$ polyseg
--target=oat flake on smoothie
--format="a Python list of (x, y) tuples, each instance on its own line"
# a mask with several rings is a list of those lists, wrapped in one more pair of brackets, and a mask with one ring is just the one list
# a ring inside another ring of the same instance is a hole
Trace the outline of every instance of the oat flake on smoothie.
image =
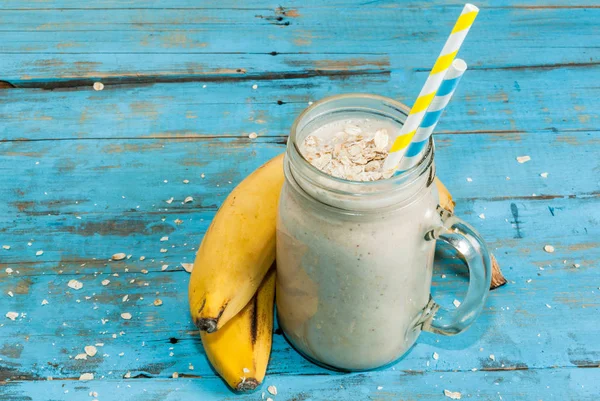
[(339, 122), (325, 124), (319, 131), (324, 134), (313, 133), (305, 138), (301, 151), (306, 160), (321, 171), (338, 178), (356, 181), (375, 181), (393, 176), (393, 171), (383, 171), (383, 162), (388, 154), (388, 147), (390, 135), (386, 128), (371, 128), (368, 120), (361, 119), (345, 123), (342, 128)]

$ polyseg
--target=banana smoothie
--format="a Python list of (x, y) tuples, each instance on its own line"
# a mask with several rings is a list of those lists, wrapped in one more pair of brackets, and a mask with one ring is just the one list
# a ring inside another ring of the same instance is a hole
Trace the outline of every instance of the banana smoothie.
[(359, 115), (327, 121), (313, 128), (307, 127), (293, 138), (296, 146), (286, 156), (286, 179), (280, 200), (277, 228), (277, 303), (279, 323), (291, 343), (308, 358), (328, 367), (345, 370), (365, 370), (380, 367), (396, 360), (412, 346), (420, 332), (419, 321), (429, 301), (435, 241), (424, 241), (424, 234), (436, 224), (437, 189), (431, 183), (433, 179), (432, 148), (429, 152), (429, 164), (408, 180), (392, 177), (392, 172), (383, 171), (383, 161), (388, 154), (391, 138), (401, 125), (391, 119)]

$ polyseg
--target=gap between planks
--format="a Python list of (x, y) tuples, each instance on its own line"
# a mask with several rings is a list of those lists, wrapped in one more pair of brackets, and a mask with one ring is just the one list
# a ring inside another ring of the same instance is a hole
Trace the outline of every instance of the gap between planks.
[(329, 70), (308, 70), (296, 72), (275, 72), (255, 74), (246, 74), (245, 70), (238, 68), (235, 74), (206, 74), (165, 76), (167, 75), (127, 75), (92, 78), (80, 78), (53, 80), (24, 80), (17, 83), (6, 81), (11, 87), (27, 89), (33, 88), (38, 89), (73, 88), (84, 87), (88, 89), (97, 81), (101, 81), (105, 85), (131, 85), (164, 83), (209, 82), (233, 82), (256, 81), (265, 81), (295, 79), (302, 79), (318, 77), (328, 77), (341, 78), (353, 76), (376, 75), (391, 75), (391, 69), (367, 69), (359, 71)]
[[(112, 141), (135, 140), (162, 140), (191, 142), (207, 140), (232, 139), (241, 139), (248, 138), (248, 135), (203, 135), (179, 137), (155, 135), (140, 137), (99, 137), (77, 138), (42, 138), (32, 139), (26, 138), (4, 139), (0, 139), (0, 143), (23, 142), (69, 141)], [(538, 135), (550, 132), (558, 134), (561, 133), (583, 133), (600, 132), (600, 129), (572, 128), (574, 129), (558, 129), (551, 127), (529, 131), (511, 130), (482, 130), (460, 131), (440, 131), (435, 134), (444, 135), (491, 135), (498, 136), (520, 134), (531, 134)], [(288, 134), (278, 135), (264, 136), (248, 141), (248, 143), (270, 143), (286, 145), (288, 138)], [(294, 103), (298, 104), (304, 102), (285, 102), (281, 104), (290, 104)]]
[[(408, 375), (419, 375), (445, 373), (451, 373), (476, 374), (482, 372), (486, 373), (490, 372), (523, 371), (561, 370), (581, 369), (587, 369), (600, 368), (600, 362), (582, 365), (566, 366), (529, 367), (525, 366), (520, 366), (493, 368), (483, 368), (473, 371), (470, 369), (449, 369), (447, 370), (439, 369), (427, 371), (421, 370), (394, 370), (398, 373)], [(129, 380), (153, 380), (157, 379), (166, 380), (177, 380), (182, 378), (199, 379), (214, 379), (219, 377), (215, 375), (197, 375), (186, 373), (179, 373), (178, 379), (173, 379), (157, 375), (153, 375), (145, 372), (141, 372), (124, 380), (112, 379), (98, 379), (95, 381), (114, 381), (125, 382)], [(297, 373), (283, 372), (268, 372), (269, 377), (283, 377), (306, 376), (310, 377), (327, 376), (340, 376), (339, 372), (330, 371), (332, 372)], [(47, 381), (46, 377), (21, 376), (21, 379), (10, 380), (11, 383), (17, 382), (38, 381)], [(64, 378), (53, 377), (52, 381), (79, 381), (79, 376), (75, 377), (62, 377)], [(352, 374), (341, 374), (341, 376), (352, 377)]]

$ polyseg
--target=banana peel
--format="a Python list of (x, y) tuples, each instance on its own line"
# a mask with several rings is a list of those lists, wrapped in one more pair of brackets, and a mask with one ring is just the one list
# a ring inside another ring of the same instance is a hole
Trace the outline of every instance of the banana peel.
[(252, 391), (261, 384), (265, 376), (270, 354), (272, 341), (274, 298), (276, 273), (274, 266), (268, 272), (255, 294), (247, 305), (216, 332), (212, 333), (200, 331), (201, 340), (207, 357), (214, 368), (233, 390), (240, 391)]
[(191, 315), (196, 325), (201, 331), (214, 332), (222, 327), (242, 310), (253, 297), (275, 259), (275, 246), (277, 207), (284, 180), (283, 154), (270, 160), (247, 177), (230, 193), (218, 211), (203, 239), (196, 256), (189, 284), (188, 296)]

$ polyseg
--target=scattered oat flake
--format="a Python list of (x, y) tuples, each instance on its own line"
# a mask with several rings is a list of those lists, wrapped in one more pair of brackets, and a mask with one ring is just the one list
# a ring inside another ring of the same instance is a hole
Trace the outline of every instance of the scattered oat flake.
[(130, 320), (132, 317), (132, 315), (130, 313), (126, 312), (120, 315), (122, 319), (126, 320)]
[(167, 202), (165, 203), (171, 204), (173, 202), (174, 198), (172, 197), (164, 202)]
[(529, 283), (533, 280), (531, 279), (527, 279), (526, 282)]
[(468, 177), (466, 179), (467, 182), (472, 182), (472, 178)]
[(163, 266), (162, 264), (161, 271), (163, 271), (167, 270), (169, 265), (165, 264)]
[(8, 311), (5, 316), (9, 319), (13, 321), (20, 315), (18, 314), (20, 313), (16, 312)]
[(101, 282), (101, 283), (103, 286), (107, 286), (110, 282), (110, 280), (106, 279)]
[(123, 377), (126, 378), (131, 378), (131, 372), (129, 371), (125, 373)]
[(41, 305), (47, 305), (50, 303), (45, 299), (43, 299), (41, 303)]
[(3, 245), (2, 248), (6, 250), (10, 250), (11, 246), (9, 245)]
[(243, 369), (243, 373), (250, 373), (250, 369), (249, 369), (245, 367)]
[(439, 354), (436, 352), (433, 353), (433, 358), (434, 360), (438, 360), (439, 358)]
[(185, 179), (183, 181), (184, 184), (188, 184), (189, 182), (189, 180)]
[(191, 196), (189, 196), (185, 198), (184, 203), (189, 203), (193, 201), (193, 197)]
[(77, 354), (74, 359), (77, 360), (87, 360), (87, 354), (83, 353), (79, 353), (81, 354)]
[(179, 376), (178, 372), (173, 372), (172, 374), (172, 378), (178, 378)]
[(550, 309), (552, 308), (552, 306), (548, 304), (545, 304), (546, 307)]
[(156, 306), (161, 306), (163, 303), (161, 299), (155, 299), (153, 303)]
[(257, 83), (256, 85), (255, 83), (253, 86), (252, 84), (252, 89), (256, 90), (258, 87)]
[(161, 243), (162, 242), (170, 240), (169, 239), (169, 237), (168, 236), (164, 236), (160, 238)]
[(126, 302), (128, 299), (128, 295), (126, 295), (122, 297), (122, 302)]
[(247, 136), (251, 139), (256, 139), (258, 135), (254, 132), (251, 133)]
[(84, 381), (93, 380), (94, 379), (94, 375), (91, 373), (84, 373), (80, 375), (79, 379), (80, 381)]
[(194, 264), (192, 263), (181, 263), (181, 265), (184, 269), (186, 272), (191, 273), (194, 267)]
[(519, 156), (515, 159), (521, 164), (527, 162), (531, 160), (530, 156), (526, 155), (527, 156)]
[(461, 304), (461, 302), (455, 299), (453, 302), (454, 305), (457, 309)]
[(39, 250), (36, 252), (36, 256), (40, 256), (43, 255), (44, 251), (43, 250)]
[(482, 213), (477, 216), (481, 219), (485, 219), (485, 215), (486, 214)]
[(179, 225), (183, 223), (183, 221), (179, 219), (176, 219), (174, 220), (175, 224)]
[(489, 357), (489, 359), (493, 360), (494, 362), (495, 360), (495, 355), (494, 354), (490, 354)]
[(99, 351), (92, 345), (85, 345), (87, 346), (83, 347), (84, 350), (87, 355), (92, 356), (97, 355), (95, 354)]
[(194, 370), (194, 366), (191, 364), (189, 364), (188, 369), (190, 370)]
[(143, 274), (148, 274), (148, 270), (144, 269), (142, 269), (141, 272)]
[(457, 400), (457, 399), (461, 399), (462, 394), (459, 392), (455, 392), (445, 389), (444, 391), (444, 395), (449, 398)]
[(13, 269), (11, 268), (6, 268), (5, 271), (7, 274), (11, 274), (13, 273)]
[(553, 253), (555, 250), (555, 248), (551, 245), (545, 245), (544, 247), (544, 251), (548, 252), (549, 253)]
[(548, 176), (548, 172), (544, 172), (539, 175), (543, 178), (547, 178)]
[(205, 178), (205, 174), (203, 172), (201, 175), (201, 178)]
[(270, 394), (275, 395), (277, 395), (277, 388), (273, 385), (269, 386), (268, 386), (267, 390)]
[(100, 91), (104, 89), (104, 84), (100, 82), (95, 82), (93, 85), (93, 89), (97, 91)]
[(575, 268), (579, 268), (580, 266), (581, 265), (576, 263), (573, 265)]
[(82, 283), (77, 280), (76, 280), (73, 279), (68, 282), (68, 287), (72, 288), (73, 289), (78, 290), (82, 288), (83, 287), (83, 283)]
[(12, 291), (8, 291), (7, 293), (10, 297), (14, 297), (14, 295)]
[(273, 401), (273, 399), (269, 397), (265, 400), (268, 401)]
[(162, 253), (166, 253), (168, 250), (169, 249), (161, 248), (160, 251)]
[(112, 260), (117, 261), (125, 259), (128, 256), (124, 253), (115, 253), (117, 254), (113, 254), (111, 258)]

